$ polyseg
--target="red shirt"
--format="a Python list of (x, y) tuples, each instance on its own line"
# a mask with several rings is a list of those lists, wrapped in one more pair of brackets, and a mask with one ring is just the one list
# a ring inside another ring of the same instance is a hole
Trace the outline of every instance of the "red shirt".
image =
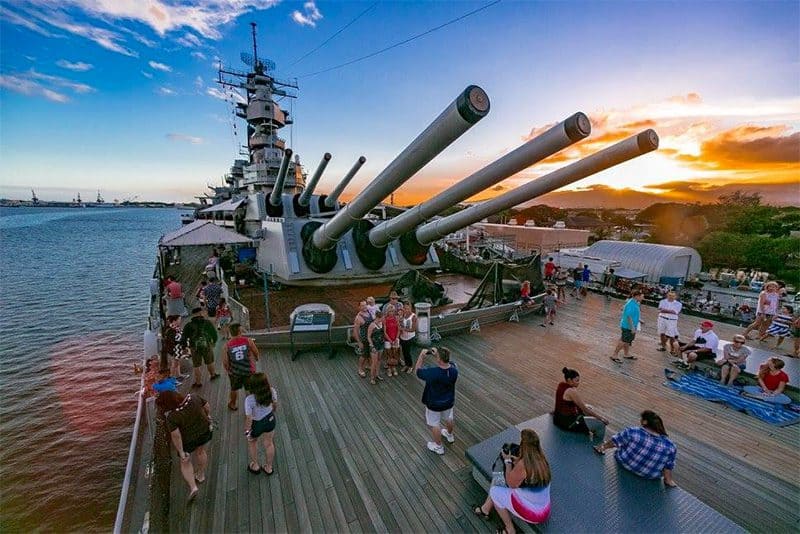
[(521, 296), (522, 298), (526, 298), (530, 297), (530, 287), (528, 286), (522, 286), (521, 289)]
[(762, 379), (766, 388), (770, 391), (775, 391), (779, 386), (782, 381), (788, 384), (789, 380), (788, 376), (785, 372), (781, 370), (777, 374), (773, 375), (768, 372), (764, 375)]
[(398, 339), (399, 333), (399, 322), (396, 316), (387, 316), (384, 320), (384, 329), (385, 339), (389, 341), (394, 341)]
[(553, 274), (555, 270), (555, 264), (552, 262), (547, 262), (544, 267), (544, 272), (545, 276), (549, 276)]
[(176, 281), (172, 281), (171, 283), (167, 285), (166, 290), (168, 297), (172, 299), (179, 299), (182, 295), (182, 288), (180, 284)]

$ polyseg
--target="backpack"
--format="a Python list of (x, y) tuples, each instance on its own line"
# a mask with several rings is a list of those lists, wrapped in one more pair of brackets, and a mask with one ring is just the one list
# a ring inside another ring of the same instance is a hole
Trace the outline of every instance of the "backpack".
[(210, 344), (208, 338), (203, 331), (199, 331), (198, 335), (194, 336), (192, 340), (192, 344), (194, 349), (200, 352), (205, 352), (210, 350)]

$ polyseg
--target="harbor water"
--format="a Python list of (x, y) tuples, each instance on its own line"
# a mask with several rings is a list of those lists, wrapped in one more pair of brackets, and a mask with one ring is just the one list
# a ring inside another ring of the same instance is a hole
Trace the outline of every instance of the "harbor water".
[(4, 396), (0, 408), (0, 532), (58, 531), (109, 532), (113, 525), (130, 442), (140, 377), (134, 373), (134, 362), (140, 362), (149, 295), (148, 282), (152, 275), (159, 236), (180, 226), (179, 211), (170, 209), (119, 208), (13, 208), (0, 210), (0, 332), (0, 387)]

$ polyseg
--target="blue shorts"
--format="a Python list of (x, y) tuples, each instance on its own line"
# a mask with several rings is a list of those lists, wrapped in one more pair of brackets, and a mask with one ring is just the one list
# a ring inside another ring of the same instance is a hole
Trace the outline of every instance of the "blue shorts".
[(276, 424), (276, 420), (274, 412), (272, 412), (260, 420), (253, 420), (251, 426), (251, 431), (249, 436), (251, 440), (254, 440), (264, 433), (272, 432), (275, 428)]

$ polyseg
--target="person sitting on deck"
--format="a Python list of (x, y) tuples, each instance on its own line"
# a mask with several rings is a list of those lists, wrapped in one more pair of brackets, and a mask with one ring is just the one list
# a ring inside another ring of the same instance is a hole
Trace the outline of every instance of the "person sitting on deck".
[(746, 367), (746, 360), (750, 356), (751, 352), (749, 348), (745, 346), (746, 338), (743, 334), (738, 334), (734, 336), (732, 343), (726, 345), (723, 349), (723, 354), (720, 359), (714, 360), (716, 364), (721, 367), (720, 374), (720, 383), (728, 386), (732, 386), (739, 375)]
[(504, 451), (500, 452), (504, 462), (504, 475), (502, 480), (494, 480), (484, 503), (474, 508), (473, 513), (483, 518), (487, 518), (494, 507), (503, 521), (504, 529), (500, 532), (512, 534), (516, 532), (511, 515), (531, 524), (539, 524), (548, 520), (551, 510), (550, 497), (551, 469), (540, 443), (539, 435), (533, 429), (523, 429), (521, 433), (518, 457)]
[(210, 406), (208, 402), (198, 395), (189, 394), (185, 398), (173, 390), (160, 391), (156, 399), (156, 405), (164, 415), (167, 429), (170, 434), (171, 442), (179, 455), (181, 473), (190, 489), (188, 500), (193, 500), (199, 491), (198, 484), (205, 481), (205, 472), (208, 462), (208, 458), (205, 446), (212, 438), (213, 427), (211, 421)]
[[(273, 462), (275, 454), (275, 447), (273, 438), (274, 430), (276, 425), (275, 412), (277, 408), (277, 391), (271, 386), (266, 373), (255, 373), (249, 379), (246, 388), (249, 394), (245, 399), (245, 412), (246, 416), (245, 427), (249, 459), (248, 470), (254, 474), (259, 474), (262, 470), (267, 475), (273, 475)], [(260, 443), (265, 452), (265, 463), (259, 466), (257, 445)]]
[(677, 486), (672, 477), (672, 470), (674, 469), (677, 450), (675, 445), (668, 437), (661, 417), (651, 410), (641, 412), (641, 427), (629, 427), (616, 434), (610, 439), (593, 448), (599, 454), (604, 454), (606, 450), (616, 447), (615, 458), (622, 467), (641, 477), (648, 479), (657, 479), (662, 477), (666, 486), (671, 487)]
[(749, 394), (754, 395), (759, 395), (767, 397), (772, 397), (771, 401), (782, 404), (788, 404), (792, 400), (783, 392), (789, 381), (789, 377), (783, 370), (785, 363), (783, 360), (777, 357), (772, 357), (760, 365), (758, 373), (758, 382), (759, 386), (745, 386), (744, 391)]
[(524, 305), (530, 304), (531, 300), (531, 289), (529, 279), (522, 282), (520, 289), (520, 299)]
[(256, 363), (259, 357), (259, 352), (253, 340), (241, 334), (241, 325), (237, 323), (231, 323), (230, 328), (232, 338), (227, 342), (223, 355), (223, 365), (229, 376), (231, 390), (229, 399), (228, 408), (233, 411), (237, 410), (238, 390), (243, 388), (249, 378), (256, 371)]
[(777, 340), (775, 347), (777, 349), (782, 343), (784, 338), (790, 335), (790, 331), (792, 326), (794, 307), (787, 305), (783, 305), (778, 314), (774, 316), (771, 323), (764, 334), (759, 337), (759, 341), (764, 342), (771, 336), (775, 336)]
[(713, 323), (709, 321), (702, 321), (699, 328), (694, 332), (694, 343), (681, 345), (682, 360), (684, 365), (690, 369), (694, 368), (694, 362), (698, 360), (709, 359), (716, 359), (719, 342), (719, 338), (713, 330)]
[(555, 396), (555, 407), (553, 413), (553, 421), (555, 425), (563, 430), (588, 434), (590, 438), (590, 444), (596, 436), (601, 442), (604, 438), (606, 425), (608, 425), (608, 420), (595, 411), (592, 406), (584, 403), (580, 397), (577, 390), (580, 384), (580, 375), (576, 370), (565, 367), (561, 370), (565, 380), (558, 384)]

